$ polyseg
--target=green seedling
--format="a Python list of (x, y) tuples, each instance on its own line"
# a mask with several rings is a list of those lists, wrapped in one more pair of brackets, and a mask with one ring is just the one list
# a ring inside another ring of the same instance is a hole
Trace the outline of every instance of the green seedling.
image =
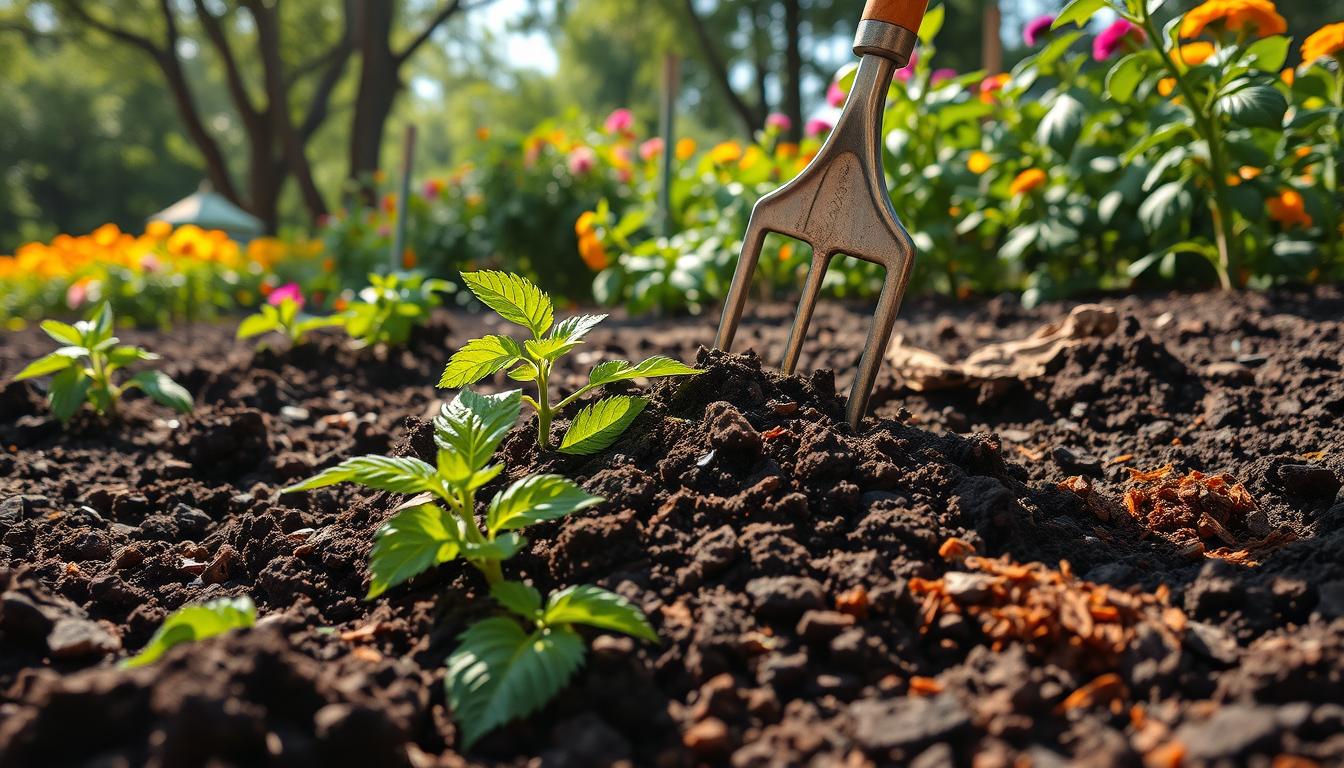
[(246, 317), (241, 323), (237, 332), (237, 339), (251, 338), (272, 332), (282, 333), (294, 345), (303, 344), (308, 333), (319, 328), (347, 324), (347, 319), (339, 315), (329, 316), (311, 316), (303, 313), (299, 302), (291, 298), (287, 298), (275, 305), (267, 304), (261, 306), (259, 313)]
[(409, 339), (412, 328), (427, 322), (432, 308), (440, 305), (439, 294), (455, 291), (455, 286), (445, 280), (428, 279), (416, 272), (384, 275), (369, 274), (370, 285), (359, 292), (358, 299), (346, 311), (341, 321), (349, 335), (362, 346), (385, 344), (391, 346), (404, 346)]
[(366, 600), (429, 569), (462, 556), (494, 584), (502, 581), (501, 564), (518, 552), (526, 541), (517, 531), (537, 522), (559, 518), (599, 503), (602, 499), (588, 494), (573, 482), (558, 475), (533, 475), (518, 481), (494, 496), (487, 507), (484, 531), (475, 518), (476, 492), (501, 472), (503, 465), (490, 463), (493, 453), (519, 418), (522, 393), (515, 391), (487, 397), (467, 390), (443, 407), (433, 423), (438, 450), (436, 466), (412, 457), (367, 456), (352, 458), (284, 491), (293, 492), (350, 482), (369, 488), (404, 494), (417, 494), (377, 531), (370, 566), (372, 579)]
[(139, 388), (156, 401), (183, 413), (192, 411), (193, 402), (191, 394), (161, 371), (149, 370), (138, 372), (118, 383), (117, 371), (132, 363), (158, 360), (159, 356), (135, 346), (119, 345), (119, 339), (113, 335), (114, 319), (110, 304), (104, 302), (93, 310), (87, 318), (72, 325), (54, 320), (43, 321), (40, 328), (63, 347), (31, 363), (15, 376), (15, 381), (45, 376), (52, 377), (47, 399), (53, 415), (66, 424), (86, 401), (99, 416), (115, 417), (121, 397), (128, 390)]
[[(606, 385), (626, 380), (699, 374), (703, 372), (666, 356), (654, 356), (636, 365), (620, 360), (603, 362), (591, 370), (587, 384), (553, 404), (550, 382), (555, 362), (584, 342), (583, 338), (608, 316), (604, 315), (580, 315), (555, 323), (552, 299), (524, 277), (496, 271), (462, 273), (462, 279), (475, 296), (503, 318), (530, 331), (531, 338), (520, 342), (506, 335), (490, 335), (470, 341), (450, 358), (438, 385), (441, 389), (467, 386), (507, 368), (512, 380), (535, 383), (537, 398), (525, 396), (521, 400), (534, 409), (538, 417), (538, 444), (544, 449), (551, 449), (551, 423), (557, 413), (589, 392)], [(648, 398), (631, 396), (610, 396), (579, 410), (557, 449), (561, 452), (581, 455), (594, 454), (610, 446), (634, 420), (648, 403)]]
[(122, 661), (119, 665), (124, 668), (134, 668), (148, 665), (159, 659), (167, 650), (178, 644), (197, 641), (222, 634), (235, 629), (254, 627), (256, 618), (256, 608), (251, 599), (244, 596), (235, 598), (221, 598), (201, 604), (184, 606), (168, 616), (156, 631), (146, 646), (136, 655)]
[(552, 594), (544, 605), (539, 592), (526, 584), (504, 581), (491, 586), (491, 595), (514, 615), (488, 618), (475, 623), (459, 637), (460, 644), (448, 658), (445, 685), (449, 702), (463, 734), (463, 747), (468, 748), (484, 734), (503, 724), (536, 711), (559, 692), (583, 663), (587, 646), (574, 626), (580, 625), (620, 632), (655, 643), (658, 638), (641, 611), (621, 596), (593, 586), (573, 586)]

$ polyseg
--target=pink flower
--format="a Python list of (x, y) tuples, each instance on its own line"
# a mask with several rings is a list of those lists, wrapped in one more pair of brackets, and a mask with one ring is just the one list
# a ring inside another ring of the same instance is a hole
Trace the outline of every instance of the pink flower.
[(808, 121), (805, 128), (806, 134), (811, 137), (821, 136), (828, 133), (833, 129), (833, 125), (829, 121), (819, 118), (815, 118)]
[(664, 140), (660, 137), (655, 137), (647, 140), (640, 144), (638, 150), (640, 158), (645, 162), (649, 162), (661, 156), (664, 149)]
[(592, 148), (585, 146), (579, 146), (572, 150), (567, 157), (567, 166), (572, 176), (583, 176), (592, 171), (596, 164), (597, 159), (596, 154)]
[(909, 82), (914, 75), (918, 57), (917, 51), (913, 51), (906, 66), (901, 69), (896, 71), (895, 78), (902, 82)]
[(87, 280), (80, 280), (70, 284), (67, 289), (66, 294), (66, 305), (72, 310), (81, 308), (88, 296)]
[[(782, 113), (775, 112), (770, 114), (766, 119), (765, 125), (767, 129), (782, 132), (788, 132), (792, 127), (792, 121), (788, 116)], [(832, 87), (835, 87), (833, 83)]]
[(1049, 35), (1052, 26), (1055, 20), (1055, 16), (1050, 14), (1046, 14), (1037, 17), (1028, 22), (1024, 29), (1024, 40), (1028, 46), (1035, 46)]
[(630, 133), (633, 127), (634, 119), (632, 112), (628, 109), (624, 108), (620, 108), (615, 110), (606, 118), (604, 126), (607, 133), (625, 135)]
[(423, 189), (423, 196), (428, 199), (437, 199), (442, 193), (445, 185), (440, 179), (431, 179), (425, 182)]
[(271, 292), (267, 298), (268, 305), (276, 306), (280, 306), (286, 301), (293, 301), (301, 308), (304, 304), (304, 298), (300, 286), (296, 283), (291, 282), (276, 288)]
[(942, 82), (955, 78), (958, 74), (955, 69), (947, 68), (940, 68), (935, 70), (931, 74), (931, 84), (936, 86)]
[(1093, 56), (1096, 61), (1106, 61), (1115, 55), (1123, 46), (1128, 38), (1132, 35), (1140, 41), (1146, 39), (1143, 31), (1125, 19), (1118, 19), (1094, 38), (1093, 47)]
[(153, 273), (157, 272), (161, 269), (162, 265), (159, 259), (152, 254), (145, 254), (140, 261), (140, 266), (141, 270), (147, 273)]
[(847, 97), (846, 93), (837, 82), (832, 82), (829, 87), (826, 98), (829, 105), (835, 107), (839, 107), (843, 105)]

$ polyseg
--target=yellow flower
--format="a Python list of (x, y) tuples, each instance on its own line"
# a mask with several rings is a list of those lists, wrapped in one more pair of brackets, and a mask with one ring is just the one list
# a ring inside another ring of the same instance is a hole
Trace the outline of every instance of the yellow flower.
[(1296, 70), (1290, 67), (1282, 70), (1280, 77), (1281, 81), (1290, 87), (1294, 85), (1296, 76)]
[(1270, 218), (1278, 222), (1288, 229), (1300, 226), (1305, 228), (1312, 226), (1312, 217), (1305, 212), (1304, 201), (1300, 193), (1292, 189), (1286, 189), (1276, 197), (1267, 201), (1267, 206)]
[(790, 159), (796, 157), (799, 151), (799, 147), (797, 143), (789, 142), (780, 142), (776, 148), (776, 154), (781, 159)]
[(1188, 67), (1198, 66), (1208, 60), (1215, 51), (1213, 44), (1206, 41), (1195, 41), (1178, 47), (1178, 59)]
[(1307, 63), (1311, 63), (1326, 57), (1340, 57), (1344, 52), (1344, 21), (1324, 26), (1306, 38), (1302, 45), (1301, 50), (1303, 61)]
[(588, 267), (594, 271), (600, 271), (606, 268), (609, 264), (605, 249), (601, 241), (591, 230), (580, 238), (578, 246), (580, 256)]
[(162, 240), (168, 237), (172, 231), (172, 225), (167, 222), (159, 220), (148, 222), (144, 234), (148, 237), (157, 240)]
[(992, 164), (992, 158), (986, 153), (979, 150), (972, 152), (967, 161), (967, 168), (974, 174), (980, 175), (988, 171)]
[(594, 230), (594, 222), (596, 218), (595, 212), (591, 211), (584, 211), (578, 218), (575, 224), (575, 228), (576, 236), (581, 237)]
[(697, 149), (697, 144), (692, 138), (682, 138), (677, 143), (675, 149), (675, 153), (678, 160), (684, 161), (690, 159), (695, 153)]
[(741, 145), (738, 142), (729, 140), (721, 143), (714, 147), (710, 152), (710, 158), (715, 164), (724, 165), (736, 162), (742, 158), (743, 152)]
[(1180, 28), (1180, 36), (1187, 39), (1197, 37), (1210, 25), (1236, 31), (1251, 29), (1255, 35), (1262, 37), (1287, 32), (1287, 23), (1283, 16), (1279, 14), (1271, 0), (1207, 0), (1183, 16)]
[(1041, 169), (1031, 168), (1023, 171), (1016, 176), (1010, 186), (1010, 191), (1013, 196), (1028, 194), (1042, 187), (1047, 181), (1047, 173)]
[(1160, 95), (1164, 97), (1170, 96), (1175, 90), (1177, 83), (1176, 78), (1162, 78), (1157, 85), (1157, 89)]

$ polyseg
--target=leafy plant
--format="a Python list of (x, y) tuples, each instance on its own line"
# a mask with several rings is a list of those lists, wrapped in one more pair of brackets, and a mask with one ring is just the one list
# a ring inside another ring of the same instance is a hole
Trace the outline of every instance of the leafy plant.
[(421, 274), (412, 272), (383, 275), (369, 274), (370, 285), (359, 292), (357, 301), (350, 305), (342, 321), (348, 334), (363, 346), (382, 344), (393, 346), (403, 345), (409, 340), (411, 329), (427, 321), (431, 309), (441, 304), (438, 294), (452, 292), (456, 287), (444, 280), (427, 278)]
[(256, 607), (248, 596), (233, 598), (221, 598), (201, 604), (184, 606), (168, 616), (156, 631), (147, 644), (138, 654), (122, 661), (120, 665), (124, 668), (134, 668), (148, 665), (159, 659), (167, 650), (178, 644), (206, 639), (236, 629), (254, 627), (256, 618)]
[(573, 586), (550, 595), (543, 606), (541, 594), (530, 586), (515, 582), (499, 582), (490, 591), (497, 601), (513, 614), (481, 620), (462, 633), (459, 646), (448, 658), (445, 683), (448, 699), (463, 732), (463, 747), (469, 747), (482, 735), (503, 724), (536, 711), (560, 690), (583, 663), (586, 649), (583, 639), (574, 627), (580, 625), (620, 632), (655, 643), (658, 638), (639, 609), (620, 596), (593, 586)]
[[(601, 363), (591, 371), (588, 384), (553, 404), (549, 381), (555, 362), (581, 344), (584, 337), (608, 316), (604, 315), (580, 315), (555, 323), (552, 299), (524, 277), (496, 271), (462, 273), (464, 282), (476, 297), (506, 320), (531, 331), (531, 338), (520, 342), (508, 336), (492, 335), (470, 341), (450, 359), (438, 385), (442, 388), (463, 387), (510, 367), (509, 375), (514, 381), (535, 382), (537, 397), (521, 397), (538, 414), (538, 445), (551, 450), (550, 427), (555, 414), (594, 389), (617, 382), (636, 379), (698, 374), (702, 372), (666, 356), (654, 356), (636, 365), (620, 360)], [(646, 397), (610, 396), (584, 408), (575, 417), (559, 446), (561, 453), (593, 454), (611, 445), (649, 403)]]
[(52, 376), (47, 398), (53, 415), (66, 424), (86, 401), (101, 416), (115, 417), (120, 399), (126, 391), (139, 388), (156, 401), (184, 413), (192, 411), (192, 395), (161, 371), (149, 370), (138, 372), (118, 384), (114, 373), (135, 362), (159, 360), (159, 356), (135, 346), (121, 345), (114, 333), (114, 318), (110, 304), (104, 302), (94, 309), (87, 318), (72, 325), (54, 320), (42, 321), (41, 328), (54, 340), (63, 345), (55, 351), (29, 364), (15, 376), (15, 381), (45, 376)]
[[(347, 320), (340, 316), (314, 316), (303, 313), (303, 298), (294, 285), (277, 289), (268, 303), (261, 306), (258, 313), (244, 318), (237, 331), (237, 338), (244, 339), (278, 331), (296, 345), (303, 343), (308, 333), (319, 328), (345, 324)], [(275, 294), (285, 289), (286, 294), (276, 298)]]

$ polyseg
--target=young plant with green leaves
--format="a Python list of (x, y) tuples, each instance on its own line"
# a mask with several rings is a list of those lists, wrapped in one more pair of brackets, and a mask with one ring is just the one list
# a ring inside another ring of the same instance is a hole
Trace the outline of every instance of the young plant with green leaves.
[(326, 316), (313, 316), (303, 312), (302, 296), (284, 296), (280, 300), (262, 305), (257, 313), (244, 318), (237, 331), (237, 339), (246, 339), (277, 331), (284, 336), (294, 345), (303, 344), (309, 332), (321, 328), (347, 324), (348, 320), (340, 315)]
[(124, 367), (138, 362), (159, 360), (159, 356), (139, 347), (119, 344), (119, 339), (113, 335), (115, 324), (110, 304), (104, 302), (95, 308), (86, 319), (72, 325), (54, 320), (43, 321), (41, 327), (51, 338), (64, 346), (28, 365), (15, 376), (15, 381), (46, 376), (52, 377), (47, 397), (53, 416), (67, 424), (84, 403), (88, 403), (99, 416), (116, 417), (120, 400), (125, 392), (138, 388), (156, 401), (183, 413), (191, 412), (193, 403), (191, 394), (161, 371), (143, 370), (123, 379), (118, 373)]
[(138, 654), (122, 661), (119, 665), (125, 669), (146, 666), (157, 660), (170, 648), (181, 643), (192, 642), (223, 634), (231, 630), (254, 627), (256, 619), (256, 609), (251, 598), (243, 596), (235, 598), (221, 598), (201, 604), (185, 606), (170, 614), (159, 627), (146, 645)]
[(431, 309), (442, 304), (438, 294), (451, 292), (456, 289), (450, 282), (439, 279), (430, 279), (419, 273), (396, 273), (387, 275), (369, 274), (370, 285), (359, 291), (358, 301), (352, 303), (345, 313), (341, 321), (349, 335), (362, 346), (386, 345), (401, 346), (406, 344), (414, 327), (428, 321)]
[[(666, 356), (654, 356), (636, 365), (620, 360), (602, 362), (590, 372), (588, 383), (566, 397), (556, 400), (550, 386), (555, 362), (584, 342), (583, 338), (608, 316), (604, 315), (580, 315), (555, 323), (552, 298), (524, 277), (496, 271), (462, 273), (463, 281), (476, 297), (506, 320), (530, 331), (531, 337), (520, 342), (508, 336), (495, 334), (472, 340), (450, 358), (439, 383), (439, 388), (462, 388), (505, 369), (512, 380), (535, 383), (537, 397), (522, 396), (522, 401), (534, 409), (538, 418), (538, 444), (544, 449), (551, 449), (551, 424), (557, 413), (593, 390), (617, 382), (636, 379), (700, 374), (699, 370)], [(629, 426), (648, 403), (648, 398), (633, 396), (608, 396), (580, 410), (558, 446), (559, 452), (582, 455), (593, 454), (610, 446)]]

